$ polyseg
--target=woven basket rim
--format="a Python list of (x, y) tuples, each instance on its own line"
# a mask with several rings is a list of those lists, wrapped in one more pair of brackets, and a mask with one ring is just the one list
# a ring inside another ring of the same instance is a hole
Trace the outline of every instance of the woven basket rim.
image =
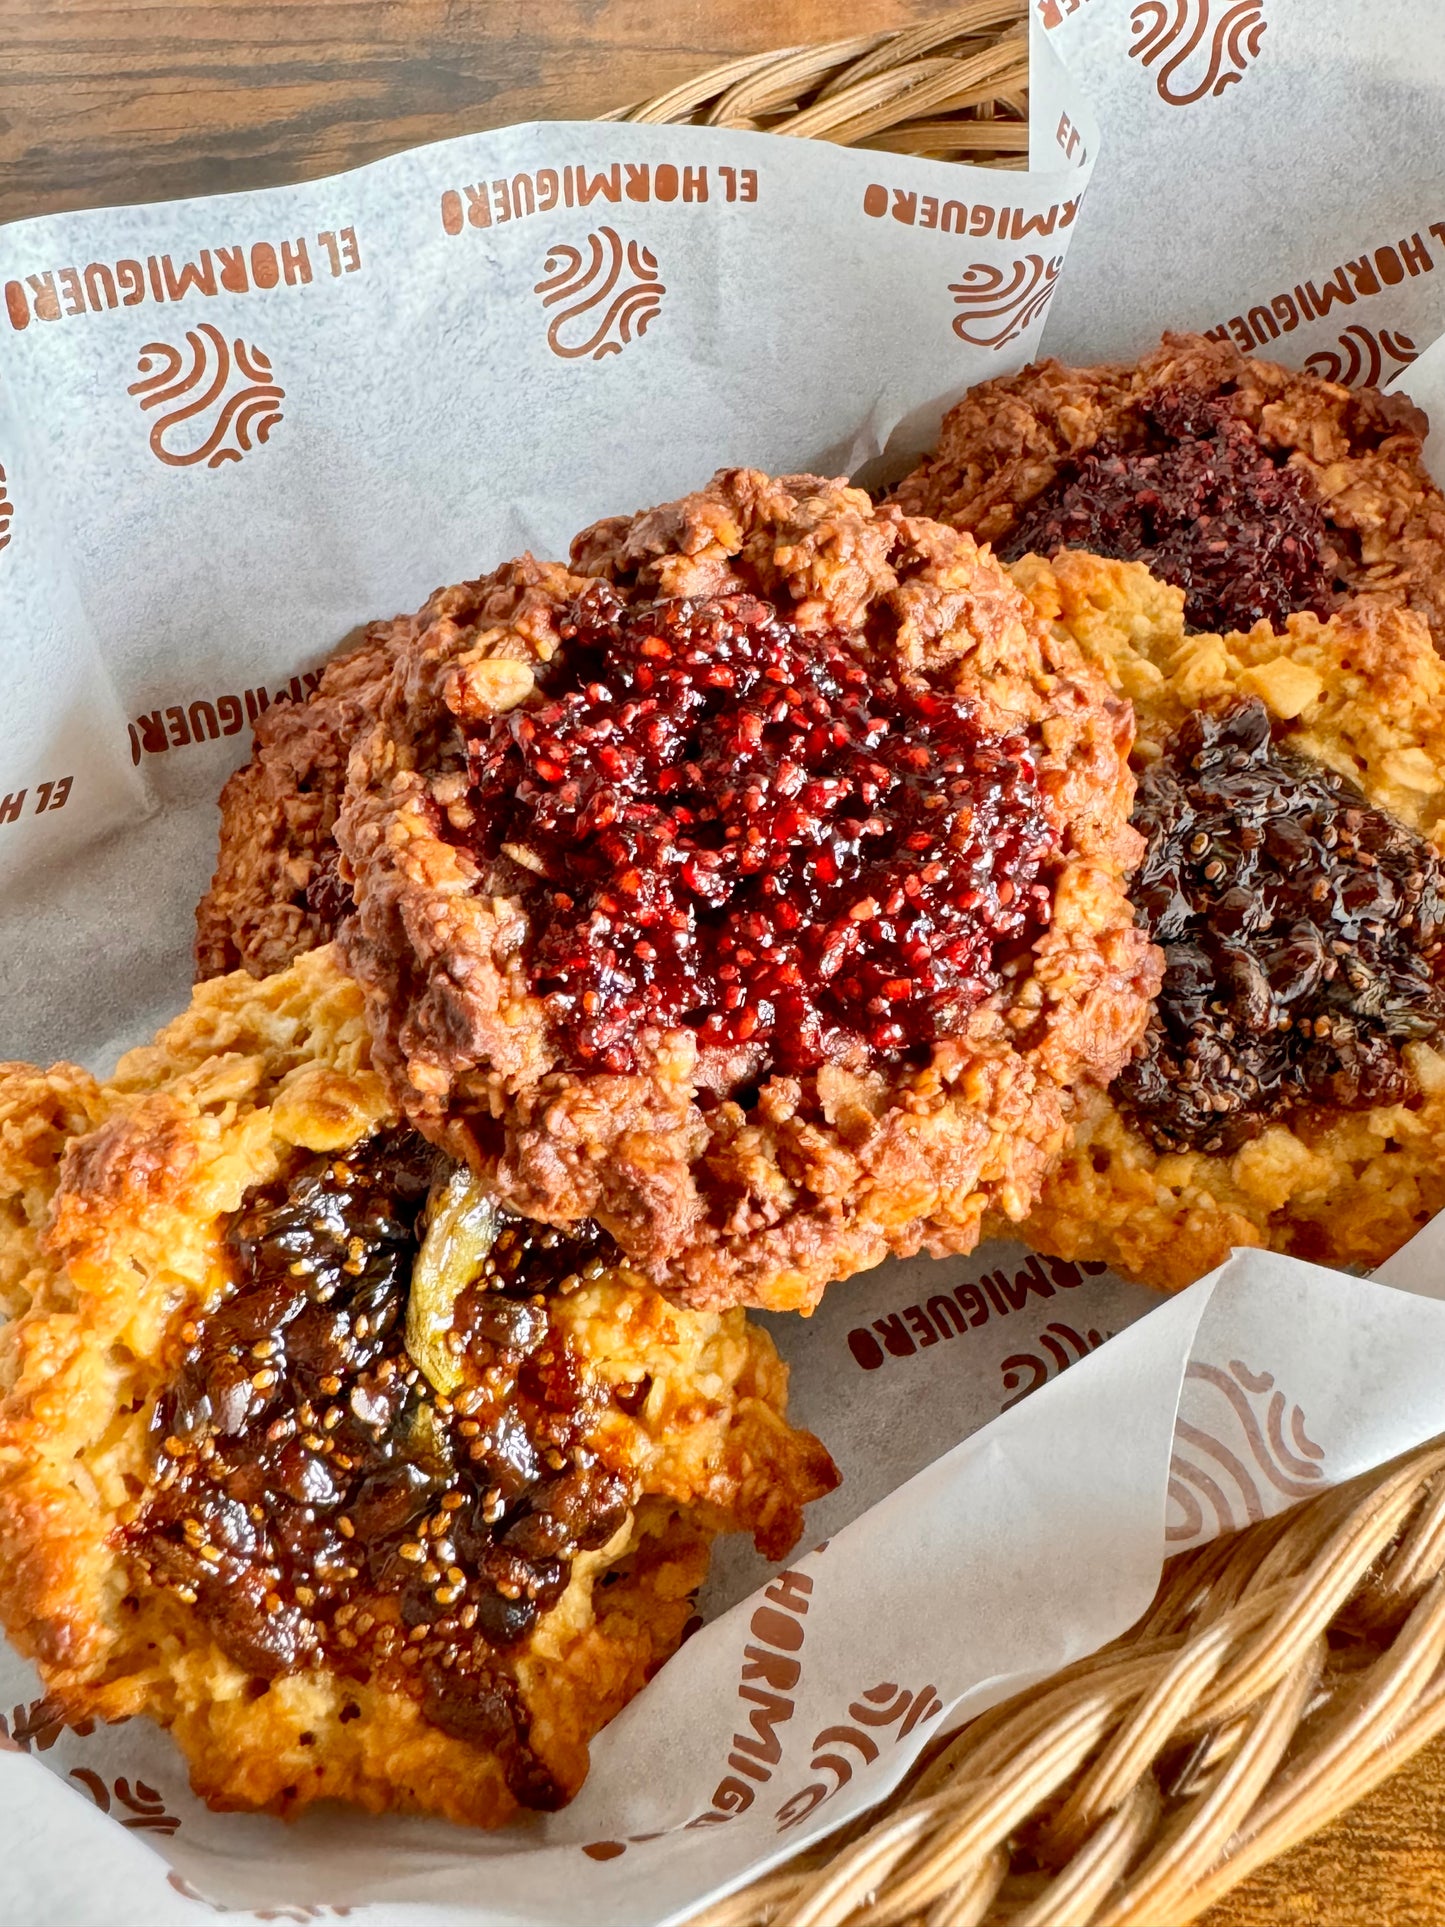
[[(881, 147), (895, 145), (904, 152), (995, 167), (1016, 167), (1026, 149), (1028, 64), (1027, 0), (968, 0), (937, 19), (905, 29), (858, 34), (823, 43), (742, 56), (604, 118), (634, 122), (707, 125)], [(1001, 124), (1020, 130), (1012, 138), (998, 138)]]

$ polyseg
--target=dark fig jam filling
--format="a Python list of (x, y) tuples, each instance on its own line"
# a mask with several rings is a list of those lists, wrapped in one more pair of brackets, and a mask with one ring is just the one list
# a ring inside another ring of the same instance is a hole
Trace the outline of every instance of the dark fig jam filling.
[(1124, 1111), (1157, 1149), (1231, 1153), (1295, 1105), (1316, 1104), (1352, 1109), (1399, 1101), (1414, 1088), (1400, 1053), (1409, 1041), (1437, 1039), (1445, 1027), (1445, 988), (1436, 975), (1445, 910), (1445, 878), (1433, 847), (1399, 821), (1370, 805), (1353, 782), (1272, 741), (1268, 712), (1257, 699), (1191, 715), (1140, 783), (1134, 819), (1148, 847), (1132, 891), (1140, 917), (1166, 954), (1166, 976), (1142, 1051), (1112, 1088)]
[(1185, 590), (1185, 620), (1195, 629), (1214, 632), (1246, 631), (1260, 619), (1279, 629), (1292, 611), (1327, 616), (1334, 605), (1334, 572), (1323, 514), (1307, 476), (1263, 447), (1253, 428), (1235, 412), (1229, 397), (1171, 387), (1162, 389), (1146, 411), (1142, 440), (1102, 441), (1083, 455), (1066, 462), (1050, 487), (1030, 504), (1007, 546), (1008, 560), (1033, 551), (1048, 557), (1065, 546), (1147, 565), (1153, 574)]
[(436, 1177), (436, 1154), (413, 1133), (397, 1130), (250, 1192), (228, 1231), (236, 1287), (217, 1310), (181, 1328), (182, 1353), (155, 1415), (157, 1474), (127, 1543), (146, 1576), (194, 1606), (226, 1653), (262, 1680), (316, 1665), (413, 1691), (439, 1728), (500, 1750), (514, 1794), (526, 1805), (553, 1805), (557, 1793), (527, 1748), (527, 1727), (506, 1658), (565, 1589), (575, 1554), (607, 1543), (635, 1496), (627, 1480), (600, 1464), (582, 1441), (611, 1393), (587, 1380), (549, 1321), (548, 1295), (580, 1274), (594, 1277), (614, 1254), (608, 1240), (588, 1224), (569, 1234), (503, 1217), (476, 1274), (454, 1298), (445, 1342), (452, 1394), (441, 1395), (407, 1350), (408, 1296)]
[(583, 1068), (632, 1072), (639, 1031), (691, 1026), (702, 1045), (748, 1050), (757, 1066), (800, 1072), (830, 1061), (891, 1057), (951, 1035), (1001, 981), (1001, 968), (1047, 923), (1051, 898), (1042, 871), (1056, 848), (1026, 737), (990, 731), (970, 700), (930, 681), (886, 674), (835, 632), (801, 632), (764, 602), (743, 594), (625, 608), (604, 590), (578, 602), (540, 704), (499, 717), (471, 744), (470, 773), (485, 858), (511, 858), (532, 920), (531, 978), (566, 1057)]

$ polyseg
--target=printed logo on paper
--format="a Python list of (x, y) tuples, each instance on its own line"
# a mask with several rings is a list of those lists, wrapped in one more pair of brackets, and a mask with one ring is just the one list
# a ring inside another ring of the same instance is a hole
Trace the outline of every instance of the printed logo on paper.
[(1188, 1402), (1196, 1419), (1208, 1412), (1208, 1424), (1177, 1419), (1169, 1485), (1170, 1510), (1165, 1537), (1169, 1543), (1192, 1542), (1199, 1536), (1236, 1530), (1280, 1509), (1271, 1494), (1293, 1500), (1313, 1496), (1322, 1487), (1324, 1450), (1309, 1437), (1302, 1407), (1289, 1401), (1268, 1372), (1255, 1373), (1237, 1359), (1227, 1369), (1191, 1360), (1184, 1378), (1210, 1388), (1220, 1397)]
[(1412, 337), (1402, 332), (1383, 328), (1376, 332), (1359, 324), (1352, 324), (1339, 335), (1336, 347), (1317, 350), (1306, 358), (1305, 366), (1308, 371), (1324, 379), (1350, 387), (1377, 386), (1390, 379), (1417, 358), (1418, 350)]
[(113, 1816), (128, 1830), (156, 1832), (168, 1836), (175, 1834), (181, 1823), (179, 1816), (169, 1813), (163, 1795), (139, 1778), (133, 1783), (122, 1775), (109, 1784), (92, 1768), (73, 1768), (68, 1775), (91, 1799), (100, 1812)]
[(1221, 94), (1226, 87), (1241, 80), (1259, 50), (1267, 25), (1263, 0), (1140, 0), (1131, 13), (1131, 24), (1137, 37), (1129, 49), (1129, 56), (1151, 70), (1157, 66), (1155, 85), (1161, 101), (1181, 108)]
[[(164, 1795), (144, 1781), (121, 1776), (109, 1780), (90, 1766), (71, 1767), (65, 1777), (88, 1796), (97, 1808), (131, 1831), (174, 1835), (181, 1823), (179, 1816), (169, 1811)], [(47, 1696), (13, 1708), (8, 1716), (0, 1712), (0, 1751), (47, 1753), (63, 1738), (87, 1739), (96, 1733), (95, 1719), (68, 1720), (60, 1704)]]
[(971, 265), (949, 289), (960, 311), (951, 322), (955, 333), (963, 342), (982, 347), (1000, 349), (1021, 335), (1042, 315), (1052, 296), (1063, 255), (1046, 258), (1039, 254), (1030, 254), (1014, 261), (1009, 269), (981, 262)]
[[(1020, 1269), (988, 1272), (947, 1292), (939, 1290), (916, 1302), (849, 1331), (846, 1343), (856, 1366), (867, 1373), (883, 1368), (886, 1358), (906, 1359), (996, 1320), (1038, 1309), (1035, 1302), (1081, 1286), (1086, 1277), (1099, 1277), (1108, 1267), (1096, 1261), (1072, 1262), (1032, 1253)], [(1089, 1330), (1081, 1336), (1070, 1324), (1048, 1324), (1047, 1358), (1019, 1352), (1004, 1361), (1005, 1389), (1012, 1392), (1020, 1381), (1009, 1374), (1016, 1369), (1030, 1369), (1035, 1377), (1019, 1396), (1023, 1396), (1050, 1378), (1049, 1357), (1060, 1371), (1069, 1362), (1068, 1345), (1081, 1357), (1113, 1334)]]
[(918, 1725), (937, 1716), (944, 1709), (934, 1686), (929, 1684), (913, 1691), (885, 1681), (865, 1691), (847, 1707), (846, 1719), (823, 1727), (814, 1737), (810, 1768), (818, 1777), (789, 1796), (778, 1809), (775, 1818), (779, 1833), (797, 1826), (850, 1782), (858, 1770), (871, 1766), (880, 1756), (884, 1739), (890, 1738), (895, 1745), (907, 1738)]
[[(1243, 311), (1202, 331), (1213, 340), (1231, 339), (1247, 354), (1316, 321), (1328, 321), (1331, 327), (1341, 318), (1334, 312), (1383, 295), (1409, 281), (1438, 272), (1432, 243), (1445, 248), (1445, 219), (1417, 231), (1363, 249), (1358, 257), (1337, 261), (1328, 274), (1319, 272), (1250, 305)], [(1380, 351), (1382, 370), (1386, 355), (1404, 365), (1417, 354), (1410, 336), (1381, 327), (1376, 331), (1351, 323), (1338, 336), (1338, 349), (1321, 349), (1330, 368), (1337, 352), (1343, 381), (1356, 353), (1360, 358), (1361, 379), (1375, 379), (1363, 373), (1370, 365), (1373, 341)]]
[(19, 1752), (47, 1752), (67, 1730), (78, 1737), (88, 1737), (95, 1731), (95, 1721), (86, 1717), (71, 1723), (58, 1702), (45, 1695), (25, 1705), (15, 1705), (8, 1717), (0, 1711), (0, 1751)]
[(160, 410), (150, 429), (149, 444), (157, 459), (171, 468), (204, 465), (211, 468), (238, 461), (268, 439), (273, 428), (281, 422), (284, 391), (275, 381), (269, 356), (238, 337), (229, 342), (215, 325), (204, 323), (186, 333), (184, 350), (165, 342), (150, 342), (139, 352), (139, 379), (127, 389), (145, 411)]
[(1060, 26), (1065, 18), (1080, 10), (1085, 0), (1036, 0), (1036, 9), (1041, 25), (1046, 29), (1052, 29)]
[(0, 551), (7, 547), (11, 538), (11, 526), (14, 512), (12, 501), (8, 493), (5, 470), (0, 465)]
[(245, 726), (253, 727), (271, 703), (302, 702), (317, 689), (322, 672), (319, 668), (291, 676), (286, 684), (269, 690), (263, 684), (201, 698), (156, 707), (134, 719), (128, 726), (132, 764), (139, 765), (143, 755), (157, 755), (239, 734)]
[(1039, 1348), (1036, 1353), (1015, 1353), (1001, 1361), (1003, 1389), (1011, 1395), (1005, 1399), (1000, 1409), (1006, 1411), (1076, 1362), (1101, 1346), (1113, 1333), (1103, 1333), (1092, 1327), (1082, 1334), (1069, 1324), (1055, 1321), (1044, 1328), (1035, 1341)]
[(621, 353), (625, 346), (644, 335), (661, 308), (665, 290), (654, 254), (635, 239), (625, 243), (611, 226), (589, 233), (582, 248), (558, 242), (548, 250), (541, 279), (533, 286), (546, 310), (556, 310), (546, 331), (550, 351), (562, 359), (601, 358)]

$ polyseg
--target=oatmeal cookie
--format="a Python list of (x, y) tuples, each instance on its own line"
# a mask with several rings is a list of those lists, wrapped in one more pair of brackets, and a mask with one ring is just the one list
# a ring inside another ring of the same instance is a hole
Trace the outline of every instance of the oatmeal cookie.
[(409, 1120), (485, 1176), (509, 1207), (545, 1224), (598, 1221), (647, 1277), (689, 1304), (809, 1309), (827, 1283), (896, 1254), (970, 1250), (986, 1209), (1021, 1218), (1066, 1139), (1076, 1084), (1110, 1081), (1142, 1032), (1159, 965), (1129, 910), (1126, 885), (1141, 845), (1129, 828), (1131, 715), (1069, 639), (1041, 624), (1003, 572), (967, 535), (884, 508), (844, 482), (731, 470), (683, 501), (586, 531), (569, 568), (526, 561), (433, 599), (399, 658), (370, 734), (357, 739), (336, 832), (355, 903), (338, 945), (366, 993), (377, 1065)]
[(1429, 624), (1437, 647), (1445, 650), (1445, 501), (1421, 461), (1427, 418), (1403, 396), (1343, 386), (1241, 353), (1231, 342), (1169, 333), (1139, 364), (1070, 368), (1050, 360), (972, 389), (945, 418), (938, 447), (896, 490), (900, 506), (969, 531), (1008, 558), (1069, 547), (1148, 564), (1156, 575), (1184, 588), (1189, 626), (1206, 631), (1247, 630), (1262, 618), (1278, 629), (1290, 613), (1328, 614), (1354, 600), (1411, 608)]
[(298, 702), (276, 702), (256, 720), (252, 758), (229, 778), (221, 793), (218, 859), (210, 888), (196, 909), (195, 974), (202, 980), (243, 967), (258, 978), (283, 969), (297, 957), (330, 941), (350, 898), (338, 876), (333, 834), (352, 737), (369, 720), (410, 623), (400, 619), (368, 625), (359, 644), (334, 656), (322, 670), (316, 687)]
[(717, 1532), (744, 1529), (775, 1559), (795, 1542), (804, 1504), (837, 1482), (825, 1450), (785, 1421), (786, 1367), (742, 1313), (680, 1312), (636, 1280), (595, 1225), (557, 1233), (518, 1223), (399, 1120), (371, 1063), (361, 997), (327, 947), (259, 983), (240, 972), (197, 988), (191, 1008), (103, 1083), (72, 1067), (0, 1067), (0, 1615), (68, 1718), (150, 1716), (171, 1730), (209, 1803), (293, 1814), (321, 1797), (487, 1825), (570, 1798), (586, 1773), (588, 1741), (680, 1643)]
[(1150, 1284), (1178, 1289), (1219, 1264), (1234, 1246), (1266, 1246), (1337, 1266), (1377, 1265), (1445, 1205), (1445, 977), (1440, 958), (1445, 892), (1438, 852), (1445, 833), (1445, 671), (1419, 615), (1394, 603), (1357, 602), (1324, 621), (1308, 614), (1223, 637), (1186, 630), (1183, 591), (1152, 578), (1143, 567), (1066, 550), (1049, 563), (1027, 556), (1011, 571), (1042, 615), (1077, 644), (1136, 706), (1141, 784), (1135, 820), (1150, 842), (1133, 890), (1143, 919), (1166, 951), (1166, 981), (1143, 1050), (1108, 1092), (1085, 1097), (1076, 1136), (1021, 1235), (1047, 1253), (1103, 1261)]

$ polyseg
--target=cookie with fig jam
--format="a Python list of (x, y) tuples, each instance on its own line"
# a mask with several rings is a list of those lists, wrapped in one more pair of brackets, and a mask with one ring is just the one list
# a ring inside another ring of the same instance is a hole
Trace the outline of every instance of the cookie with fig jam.
[(1140, 923), (1165, 953), (1165, 978), (1142, 1048), (1109, 1090), (1083, 1103), (1077, 1134), (1021, 1235), (1054, 1255), (1104, 1261), (1148, 1283), (1177, 1289), (1214, 1267), (1236, 1246), (1267, 1246), (1331, 1265), (1370, 1267), (1381, 1262), (1445, 1205), (1445, 673), (1422, 618), (1399, 605), (1355, 601), (1325, 620), (1306, 613), (1225, 636), (1188, 631), (1184, 592), (1132, 564), (1066, 551), (1049, 563), (1030, 555), (1012, 571), (1039, 611), (1107, 672), (1138, 715), (1136, 824), (1148, 847), (1132, 888)]
[(1070, 640), (1048, 630), (997, 564), (966, 535), (873, 504), (845, 482), (731, 470), (683, 501), (586, 531), (566, 568), (526, 561), (434, 598), (402, 650), (370, 733), (356, 738), (336, 833), (353, 908), (339, 926), (341, 955), (365, 989), (377, 1064), (399, 1109), (427, 1136), (483, 1175), (511, 1210), (562, 1228), (595, 1221), (647, 1279), (692, 1304), (809, 1308), (827, 1284), (891, 1255), (971, 1249), (986, 1210), (1022, 1217), (1066, 1139), (1078, 1084), (1109, 1082), (1140, 1036), (1158, 965), (1127, 904), (1127, 881), (1143, 846), (1131, 828), (1130, 713)]
[(1357, 601), (1411, 608), (1430, 626), (1437, 648), (1445, 649), (1445, 500), (1422, 463), (1427, 418), (1402, 395), (1347, 388), (1197, 335), (1170, 334), (1140, 362), (1075, 369), (1050, 360), (971, 389), (944, 419), (937, 450), (899, 485), (895, 499), (907, 510), (968, 530), (1007, 559), (1070, 548), (1146, 564), (1156, 576), (1184, 589), (1188, 627), (1207, 632), (1246, 630), (1262, 619), (1278, 629), (1290, 613), (1328, 615)]
[(747, 1531), (775, 1559), (797, 1540), (804, 1505), (837, 1483), (827, 1451), (785, 1419), (787, 1373), (769, 1339), (740, 1313), (677, 1310), (639, 1281), (595, 1223), (555, 1230), (522, 1221), (400, 1119), (372, 1067), (360, 993), (326, 947), (258, 983), (241, 971), (197, 988), (191, 1008), (101, 1083), (75, 1067), (0, 1066), (0, 1618), (67, 1719), (151, 1716), (171, 1731), (208, 1803), (293, 1814), (322, 1797), (489, 1826), (570, 1799), (586, 1774), (588, 1742), (680, 1644), (718, 1532)]

